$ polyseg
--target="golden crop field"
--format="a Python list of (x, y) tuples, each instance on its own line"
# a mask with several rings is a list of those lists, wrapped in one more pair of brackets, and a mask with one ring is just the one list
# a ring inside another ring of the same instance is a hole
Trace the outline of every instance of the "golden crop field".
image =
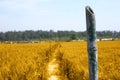
[[(0, 80), (88, 80), (88, 59), (87, 46), (86, 42), (41, 42), (39, 43), (16, 43), (10, 44), (0, 43)], [(120, 42), (119, 40), (117, 41), (102, 41), (98, 42), (98, 66), (99, 76), (99, 80), (119, 80), (120, 78)], [(56, 74), (60, 77), (58, 79), (56, 76), (52, 76)]]

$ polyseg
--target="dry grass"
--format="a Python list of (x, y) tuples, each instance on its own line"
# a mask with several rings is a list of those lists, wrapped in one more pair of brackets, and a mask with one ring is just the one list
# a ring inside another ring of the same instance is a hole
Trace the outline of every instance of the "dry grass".
[[(45, 71), (45, 69), (48, 64), (55, 49), (58, 49), (58, 53), (57, 58), (61, 68), (62, 74), (64, 74), (64, 77), (69, 80), (88, 80), (88, 59), (86, 42), (58, 42), (60, 43), (54, 42), (44, 42), (42, 43), (37, 43), (31, 44), (33, 43), (21, 44), (5, 44), (1, 43), (0, 46), (0, 80), (44, 80), (43, 78)], [(120, 78), (119, 73), (120, 75), (120, 45), (120, 41), (100, 41), (102, 42), (98, 42), (98, 48), (99, 48), (98, 52), (99, 70), (99, 80), (119, 80)], [(56, 47), (59, 45), (59, 48)]]

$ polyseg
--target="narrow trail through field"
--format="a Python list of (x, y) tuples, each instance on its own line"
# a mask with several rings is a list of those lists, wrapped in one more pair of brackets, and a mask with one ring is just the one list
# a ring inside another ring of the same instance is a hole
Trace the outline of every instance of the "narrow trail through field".
[(63, 79), (64, 77), (64, 73), (61, 69), (61, 63), (60, 65), (61, 61), (61, 56), (62, 56), (59, 51), (59, 49), (60, 45), (58, 45), (52, 54), (51, 58), (47, 66), (46, 71), (46, 79), (49, 80), (65, 80)]
[(60, 75), (61, 73), (59, 69), (60, 68), (60, 64), (58, 62), (56, 58), (56, 55), (57, 49), (53, 55), (53, 57), (51, 61), (49, 62), (48, 67), (48, 80), (60, 80)]

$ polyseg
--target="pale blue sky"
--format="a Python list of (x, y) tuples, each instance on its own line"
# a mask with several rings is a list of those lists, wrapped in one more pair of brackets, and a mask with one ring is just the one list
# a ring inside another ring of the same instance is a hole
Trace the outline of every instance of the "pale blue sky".
[(94, 12), (95, 12), (96, 18), (96, 23), (97, 31), (106, 30), (113, 30), (120, 31), (120, 0), (0, 0), (0, 31), (23, 30), (49, 30), (51, 29), (56, 31), (57, 30), (70, 30), (81, 31), (85, 31), (86, 29), (85, 6), (90, 5)]

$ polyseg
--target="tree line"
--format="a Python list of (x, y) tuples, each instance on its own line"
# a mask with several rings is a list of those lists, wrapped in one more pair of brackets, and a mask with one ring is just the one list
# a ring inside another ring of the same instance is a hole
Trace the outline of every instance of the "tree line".
[[(12, 31), (4, 32), (0, 32), (0, 41), (34, 41), (49, 40), (63, 40), (67, 41), (72, 40), (76, 40), (80, 39), (85, 40), (86, 38), (86, 31), (78, 31), (80, 32), (72, 31), (55, 31), (51, 30), (47, 31), (40, 30), (36, 31), (31, 30), (28, 30), (24, 31)], [(111, 38), (115, 39), (116, 38), (120, 38), (120, 32), (114, 31), (97, 31), (96, 34), (97, 32), (97, 37), (98, 39), (107, 38)]]

